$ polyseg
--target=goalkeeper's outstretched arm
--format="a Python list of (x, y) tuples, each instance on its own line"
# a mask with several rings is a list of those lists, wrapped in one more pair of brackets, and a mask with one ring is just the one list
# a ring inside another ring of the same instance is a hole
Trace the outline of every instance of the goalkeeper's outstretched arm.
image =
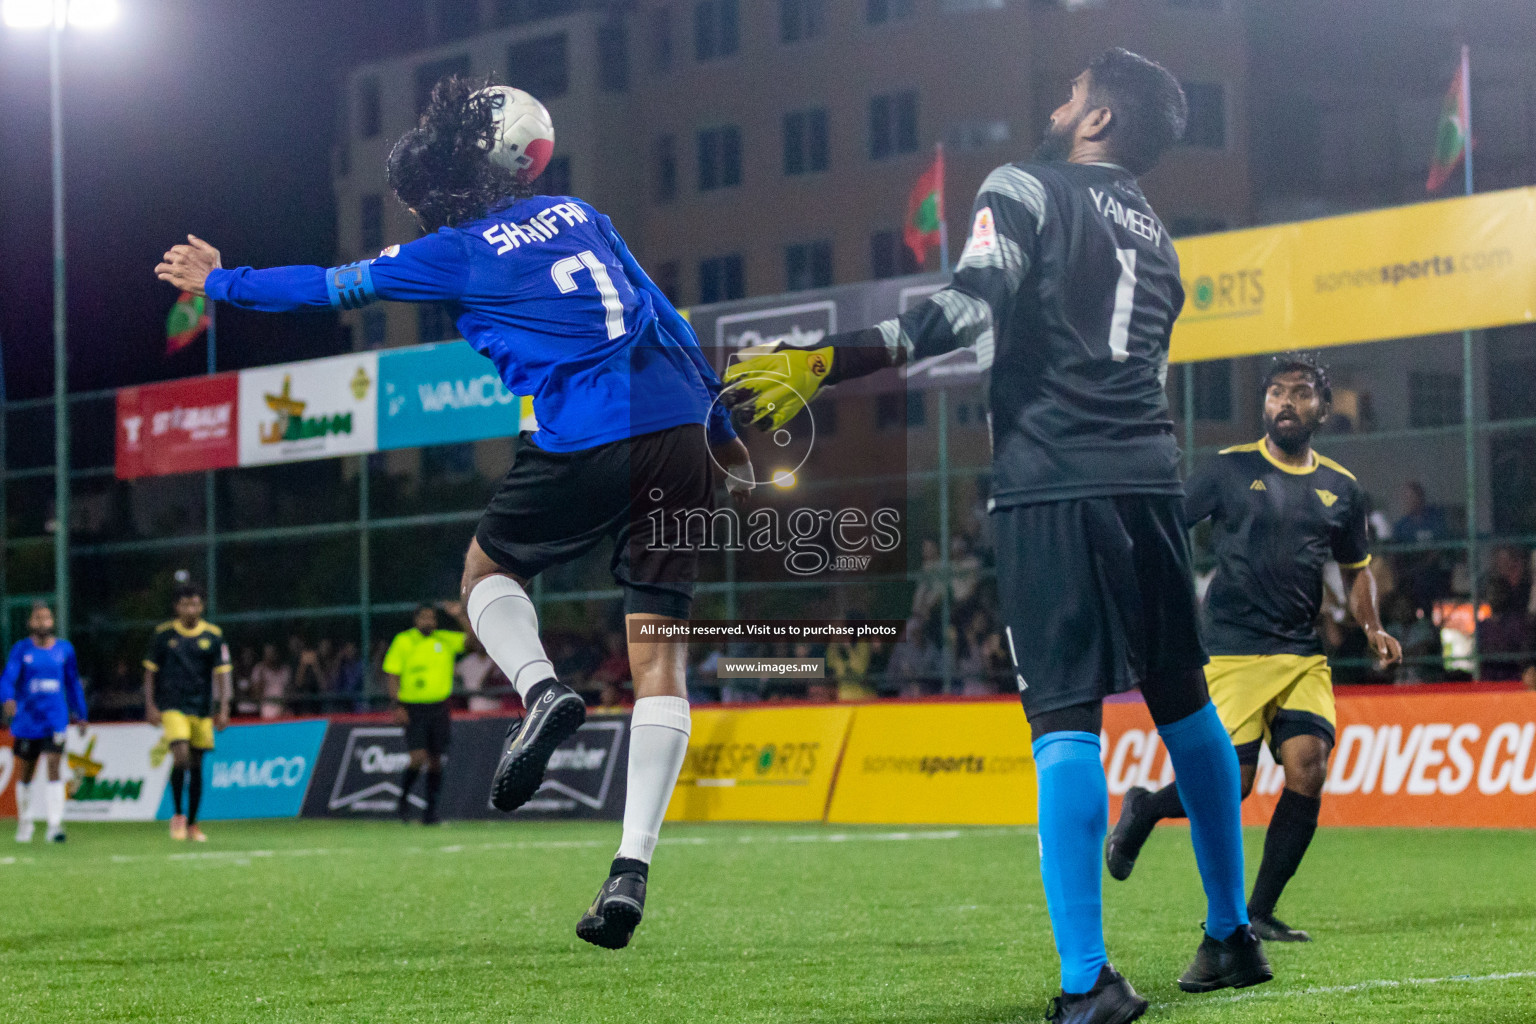
[(830, 335), (813, 346), (795, 346), (785, 342), (745, 349), (725, 373), (726, 402), (742, 422), (776, 430), (796, 415), (822, 387), (965, 347), (974, 348), (982, 368), (991, 366), (996, 328), (1003, 314), (1013, 310), (1038, 249), (1038, 238), (1046, 217), (1046, 191), (1038, 179), (1020, 166), (1004, 165), (988, 175), (975, 202), (971, 232), (951, 283), (904, 314), (867, 329)]

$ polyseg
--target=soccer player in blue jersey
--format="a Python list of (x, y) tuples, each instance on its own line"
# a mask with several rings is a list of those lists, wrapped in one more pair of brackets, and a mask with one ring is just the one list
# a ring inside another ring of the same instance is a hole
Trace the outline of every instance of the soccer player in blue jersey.
[[(529, 712), (512, 733), (493, 780), (492, 802), (507, 812), (526, 802), (540, 786), (549, 755), (585, 720), (584, 700), (560, 682), (539, 638), (536, 611), (524, 588), (539, 571), (584, 555), (607, 537), (614, 541), (611, 571), (623, 589), (626, 619), (667, 622), (688, 617), (702, 537), (671, 545), (651, 541), (648, 515), (701, 529), (715, 496), (712, 460), (738, 495), (752, 482), (747, 453), (715, 399), (721, 386), (690, 328), (637, 263), (607, 217), (578, 198), (534, 195), (531, 183), (549, 156), (521, 168), (501, 146), (496, 114), (514, 91), (453, 78), (439, 83), (419, 124), (396, 144), (387, 164), (391, 187), (429, 234), (348, 266), (223, 270), (216, 249), (195, 238), (168, 251), (156, 274), (177, 287), (250, 309), (354, 308), (378, 300), (448, 303), (468, 343), (492, 360), (512, 393), (531, 396), (539, 428), (523, 437), (513, 466), (482, 517), (466, 557), (462, 585), (471, 625), (486, 650), (516, 688)], [(625, 947), (642, 915), (649, 861), (686, 751), (690, 729), (683, 644), (629, 643), (635, 694), (623, 835), (608, 879), (577, 928), (580, 938), (606, 948)]]
[(39, 783), (34, 780), (39, 759), (46, 763), (47, 783), (41, 794), (46, 811), (48, 841), (64, 842), (63, 820), (66, 799), (65, 784), (61, 777), (60, 762), (69, 723), (77, 723), (83, 735), (86, 725), (87, 711), (74, 648), (69, 642), (55, 637), (55, 618), (46, 603), (34, 603), (28, 620), (29, 636), (14, 644), (0, 679), (0, 702), (14, 739), (14, 754), (18, 764), (15, 788), (17, 808), (17, 842), (30, 842), (34, 833), (33, 806)]

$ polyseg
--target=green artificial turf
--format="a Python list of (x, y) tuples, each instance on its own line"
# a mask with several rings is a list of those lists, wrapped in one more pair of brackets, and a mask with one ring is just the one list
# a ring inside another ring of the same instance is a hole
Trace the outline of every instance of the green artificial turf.
[[(841, 829), (819, 826), (669, 825), (656, 858), (645, 921), (630, 949), (615, 954), (577, 941), (573, 926), (603, 879), (617, 839), (617, 824), (461, 823), (430, 830), (395, 823), (210, 822), (207, 845), (170, 844), (159, 825), (73, 825), (66, 846), (0, 847), (0, 1021), (41, 1022), (591, 1022), (786, 1021), (993, 1022), (1040, 1019), (1057, 980), (1030, 829)], [(1186, 996), (1173, 983), (1196, 947), (1203, 906), (1186, 830), (1167, 827), (1154, 836), (1130, 882), (1105, 882), (1111, 959), (1153, 1003), (1148, 1021), (1536, 1021), (1536, 836), (1529, 832), (1323, 830), (1280, 908), (1281, 916), (1314, 934), (1311, 945), (1270, 948), (1277, 981), (1239, 993)], [(1263, 833), (1249, 831), (1249, 872), (1255, 868)]]

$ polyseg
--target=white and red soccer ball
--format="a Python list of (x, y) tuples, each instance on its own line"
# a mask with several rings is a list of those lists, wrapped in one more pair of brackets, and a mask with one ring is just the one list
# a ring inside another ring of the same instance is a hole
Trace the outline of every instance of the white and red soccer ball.
[(533, 181), (544, 171), (553, 153), (554, 129), (549, 113), (542, 103), (529, 93), (509, 86), (489, 86), (480, 94), (498, 94), (504, 98), (495, 116), (497, 135), (490, 154), (490, 160), (517, 174), (522, 181)]

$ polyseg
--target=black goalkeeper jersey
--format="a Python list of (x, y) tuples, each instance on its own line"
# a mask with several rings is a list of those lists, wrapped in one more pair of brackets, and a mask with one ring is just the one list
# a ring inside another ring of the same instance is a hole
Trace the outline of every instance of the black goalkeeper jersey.
[(992, 507), (1121, 494), (1181, 494), (1177, 444), (1164, 387), (1171, 329), (1184, 301), (1177, 257), (1168, 234), (1129, 172), (1114, 165), (1053, 162), (1008, 164), (991, 172), (976, 198), (970, 235), (950, 285), (899, 317), (878, 325), (888, 350), (903, 349), (907, 363), (964, 346), (974, 347), (982, 368), (988, 370), (993, 448)]
[(207, 717), (212, 713), (214, 679), (217, 674), (231, 671), (229, 652), (220, 628), (202, 620), (192, 629), (183, 628), (178, 621), (173, 620), (157, 627), (144, 662), (145, 667), (155, 672), (154, 699), (159, 710), (174, 710), (190, 716)]
[(1366, 497), (1353, 475), (1335, 461), (1314, 453), (1314, 467), (1302, 470), (1275, 461), (1262, 441), (1228, 448), (1199, 468), (1187, 482), (1186, 519), (1190, 526), (1210, 517), (1217, 568), (1207, 593), (1204, 638), (1209, 654), (1220, 655), (1324, 654), (1315, 624), (1321, 607), (1324, 567), (1331, 558), (1347, 568), (1361, 568), (1369, 563)]

